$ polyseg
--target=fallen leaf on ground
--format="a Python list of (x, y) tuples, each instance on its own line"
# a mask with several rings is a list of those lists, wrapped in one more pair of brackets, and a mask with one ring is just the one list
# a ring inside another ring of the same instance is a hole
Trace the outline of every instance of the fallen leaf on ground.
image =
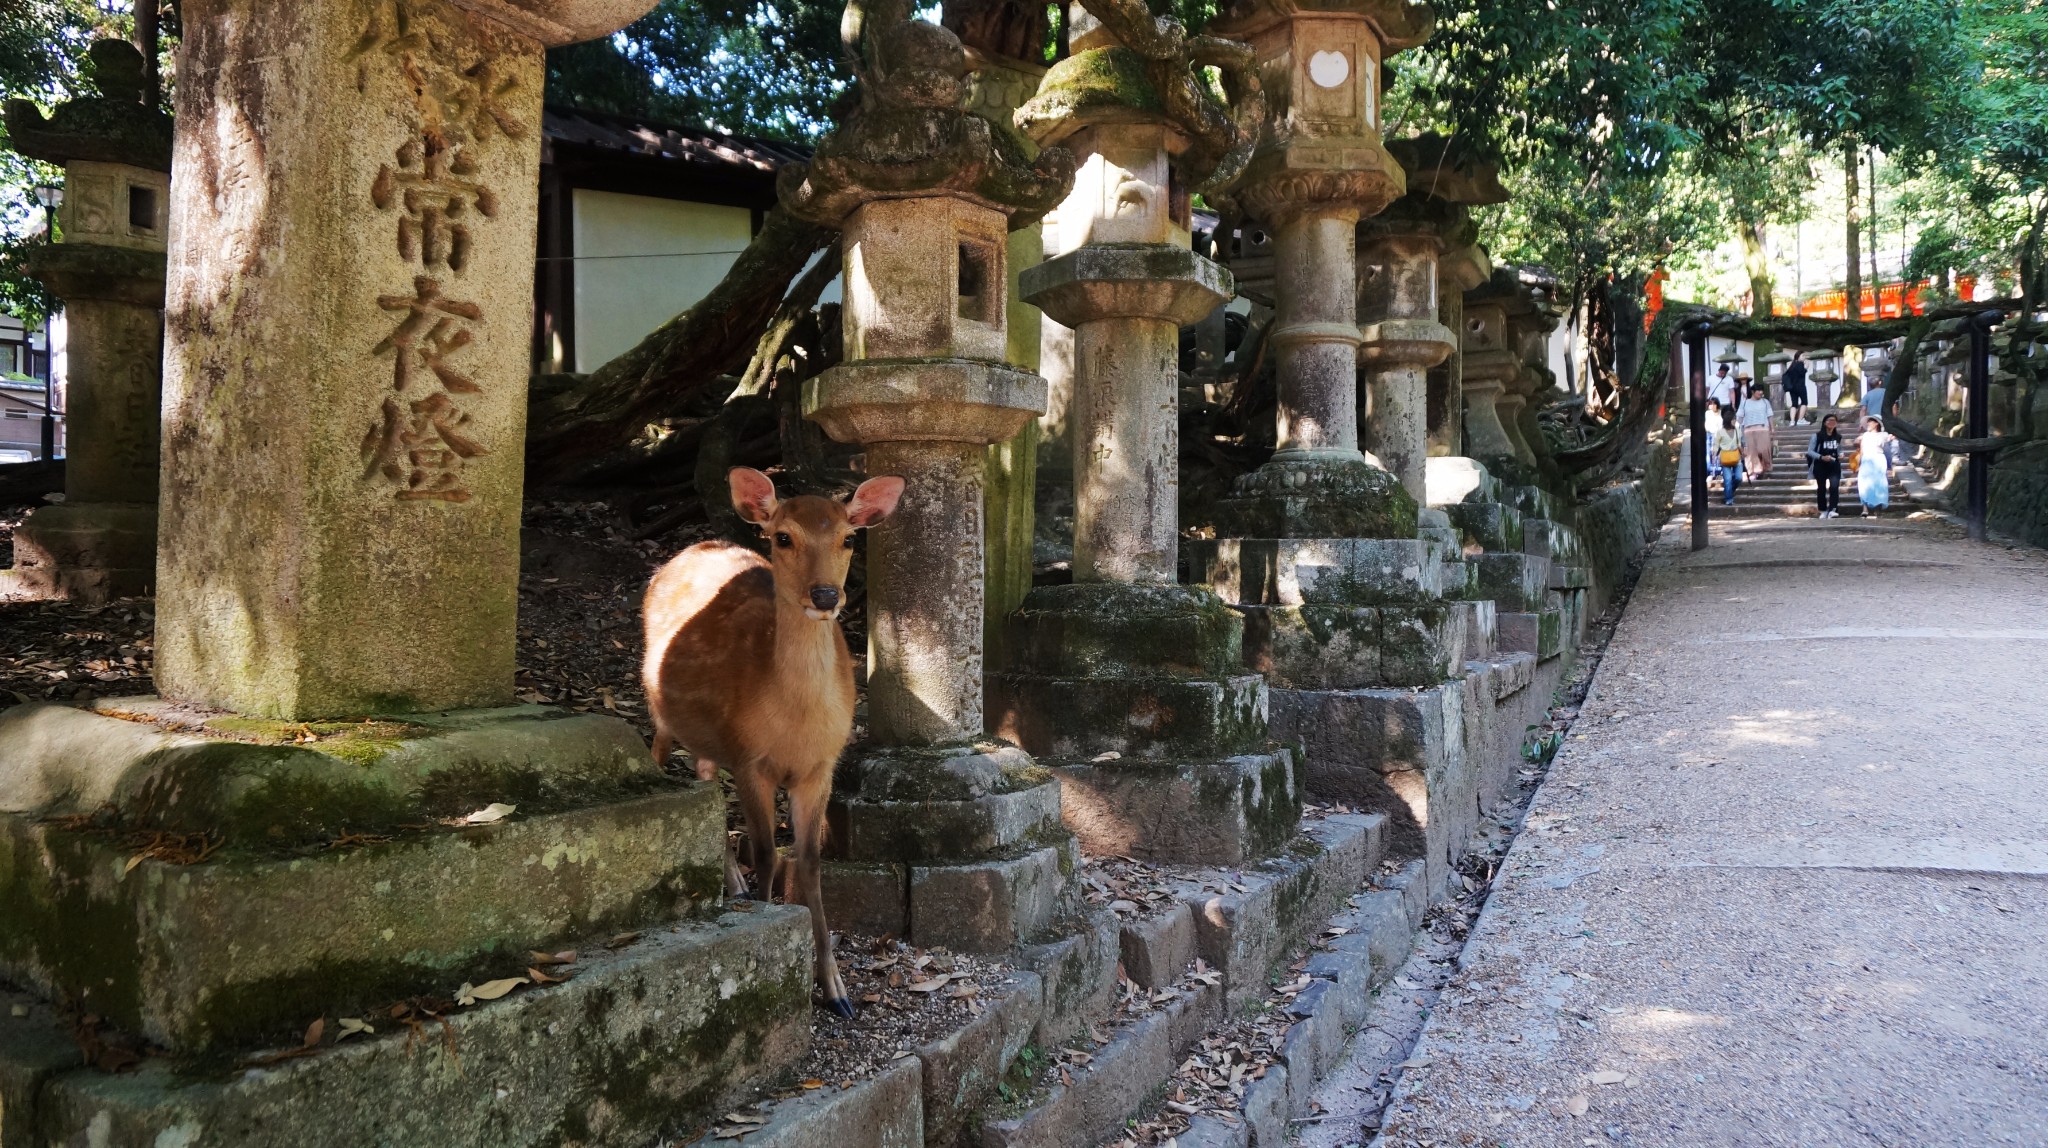
[(1429, 1067), (1433, 1062), (1432, 1058), (1426, 1056), (1411, 1058), (1400, 1063), (1399, 1067), (1405, 1069), (1419, 1069)]
[(527, 974), (535, 985), (559, 984), (564, 983), (571, 978), (564, 976), (556, 976), (550, 975), (537, 967), (528, 967)]
[(1574, 1117), (1584, 1116), (1588, 1112), (1590, 1105), (1589, 1099), (1584, 1095), (1574, 1095), (1565, 1102), (1565, 1109), (1568, 1114)]
[(1622, 1072), (1613, 1070), (1600, 1070), (1590, 1074), (1589, 1081), (1595, 1085), (1607, 1085), (1618, 1084), (1626, 1080), (1626, 1074)]
[(457, 1003), (461, 1005), (473, 1005), (478, 1001), (499, 999), (518, 986), (530, 982), (526, 976), (493, 980), (476, 987), (466, 982), (457, 992)]
[(345, 1018), (338, 1018), (338, 1031), (335, 1038), (337, 1043), (348, 1037), (359, 1033), (369, 1035), (374, 1035), (374, 1028), (360, 1018)]
[(476, 825), (495, 823), (502, 820), (517, 810), (515, 805), (494, 802), (465, 816), (462, 820), (465, 824)]
[(564, 950), (553, 954), (537, 951), (530, 951), (529, 958), (534, 965), (545, 967), (576, 962), (578, 953), (573, 950)]
[(950, 974), (915, 983), (908, 986), (908, 991), (916, 993), (927, 993), (934, 992), (948, 983), (952, 978)]

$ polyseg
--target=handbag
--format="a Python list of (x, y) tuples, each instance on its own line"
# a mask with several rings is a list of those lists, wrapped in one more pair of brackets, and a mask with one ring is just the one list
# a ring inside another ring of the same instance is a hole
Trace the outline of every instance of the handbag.
[(1741, 462), (1741, 453), (1739, 449), (1722, 449), (1719, 453), (1719, 462), (1725, 466), (1732, 466)]

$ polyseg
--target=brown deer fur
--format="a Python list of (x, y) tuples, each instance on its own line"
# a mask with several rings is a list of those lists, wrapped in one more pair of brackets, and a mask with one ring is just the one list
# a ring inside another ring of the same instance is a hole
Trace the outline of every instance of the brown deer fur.
[[(778, 501), (769, 477), (744, 467), (729, 472), (732, 500), (741, 517), (760, 526), (769, 543), (769, 558), (728, 542), (698, 543), (675, 556), (652, 578), (644, 600), (645, 646), (643, 677), (655, 727), (654, 758), (663, 762), (677, 743), (695, 755), (698, 778), (711, 781), (720, 767), (732, 774), (745, 820), (750, 861), (762, 897), (770, 896), (776, 871), (774, 791), (787, 790), (795, 845), (784, 884), (784, 901), (804, 903), (811, 911), (816, 956), (815, 977), (828, 1005), (845, 1016), (853, 1012), (834, 962), (820, 896), (819, 863), (833, 768), (850, 737), (856, 697), (851, 658), (838, 620), (855, 532), (893, 513), (904, 485), (900, 477), (871, 478), (846, 502), (808, 495)], [(727, 856), (729, 892), (745, 893), (736, 864)]]

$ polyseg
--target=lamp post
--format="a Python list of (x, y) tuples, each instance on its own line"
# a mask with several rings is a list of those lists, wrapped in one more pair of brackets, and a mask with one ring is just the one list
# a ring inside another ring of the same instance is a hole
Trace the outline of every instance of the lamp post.
[[(43, 374), (45, 393), (44, 409), (41, 424), (41, 461), (48, 462), (54, 458), (55, 448), (54, 385), (54, 362), (50, 340), (49, 318), (44, 321), (46, 347)], [(40, 185), (34, 190), (35, 197), (44, 210), (46, 241), (55, 242), (55, 212), (63, 200), (63, 187), (51, 185)]]
[(1707, 452), (1705, 440), (1706, 367), (1708, 346), (1707, 334), (1710, 324), (1704, 320), (1695, 319), (1683, 324), (1680, 333), (1687, 350), (1686, 363), (1689, 402), (1688, 406), (1691, 544), (1693, 550), (1703, 550), (1708, 545), (1707, 484)]
[[(1970, 340), (1970, 349), (1965, 436), (1974, 439), (1988, 435), (1990, 372), (1990, 333), (2004, 318), (2003, 312), (1992, 310), (1973, 315), (1967, 322)], [(1969, 539), (1976, 542), (1986, 541), (1986, 522), (1988, 502), (1988, 473), (1991, 460), (1990, 452), (1979, 450), (1970, 452), (1968, 459), (1966, 498), (1966, 517)]]

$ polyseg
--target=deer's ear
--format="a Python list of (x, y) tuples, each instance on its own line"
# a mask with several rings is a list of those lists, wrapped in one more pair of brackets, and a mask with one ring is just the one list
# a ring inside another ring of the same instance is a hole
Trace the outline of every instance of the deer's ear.
[(778, 504), (772, 480), (760, 471), (744, 467), (733, 467), (728, 475), (733, 505), (741, 518), (752, 523), (765, 523), (772, 517)]
[(857, 528), (869, 527), (887, 517), (896, 510), (906, 482), (900, 477), (886, 476), (868, 479), (856, 490), (847, 505), (848, 521)]

